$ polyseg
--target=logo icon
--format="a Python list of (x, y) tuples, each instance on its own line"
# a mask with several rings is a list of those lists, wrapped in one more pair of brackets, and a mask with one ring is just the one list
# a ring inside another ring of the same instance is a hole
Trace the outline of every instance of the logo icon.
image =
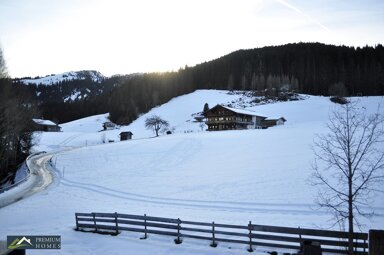
[(17, 238), (8, 245), (8, 249), (16, 249), (23, 248), (31, 246), (33, 246), (31, 242), (31, 239), (26, 238), (28, 237), (23, 236), (21, 239)]
[(18, 249), (61, 249), (61, 236), (32, 236), (26, 235), (28, 236), (7, 236), (7, 248), (11, 250)]

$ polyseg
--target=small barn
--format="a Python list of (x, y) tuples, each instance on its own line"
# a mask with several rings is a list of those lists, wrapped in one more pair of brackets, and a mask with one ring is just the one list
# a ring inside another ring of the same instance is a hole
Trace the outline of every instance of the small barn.
[(287, 120), (283, 117), (279, 117), (281, 118), (270, 119), (268, 118), (262, 121), (262, 127), (264, 128), (268, 128), (274, 126), (280, 125), (284, 125), (284, 124), (286, 121)]
[(55, 132), (59, 132), (61, 131), (61, 127), (52, 121), (48, 120), (38, 119), (32, 119), (32, 123), (35, 131)]
[(120, 135), (120, 141), (123, 141), (132, 139), (133, 133), (129, 131), (125, 132), (121, 132)]

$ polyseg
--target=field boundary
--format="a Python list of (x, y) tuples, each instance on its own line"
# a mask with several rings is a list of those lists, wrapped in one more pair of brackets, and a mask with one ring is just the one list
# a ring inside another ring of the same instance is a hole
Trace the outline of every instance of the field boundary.
[[(252, 224), (251, 220), (247, 225), (240, 225), (224, 224), (212, 222), (207, 222), (189, 221), (178, 219), (141, 215), (137, 215), (114, 213), (93, 213), (75, 213), (76, 225), (75, 231), (87, 231), (106, 234), (117, 235), (122, 231), (138, 232), (144, 234), (142, 239), (147, 239), (149, 234), (163, 235), (174, 237), (175, 244), (180, 244), (186, 238), (205, 240), (211, 241), (210, 246), (215, 247), (221, 242), (244, 244), (249, 252), (253, 251), (255, 247), (268, 247), (293, 250), (296, 252), (303, 249), (303, 246), (320, 247), (323, 253), (340, 254), (347, 254), (348, 242), (348, 233), (340, 231), (321, 230), (315, 229), (271, 226)], [(368, 234), (354, 232), (354, 255), (368, 255)]]

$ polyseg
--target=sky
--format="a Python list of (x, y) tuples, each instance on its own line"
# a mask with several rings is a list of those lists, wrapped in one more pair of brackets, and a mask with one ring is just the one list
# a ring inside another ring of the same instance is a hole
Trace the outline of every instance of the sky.
[(299, 42), (317, 42), (358, 47), (368, 45), (373, 46), (384, 43), (384, 1), (380, 0), (199, 0), (6, 0), (0, 0), (0, 46), (3, 51), (9, 75), (13, 77), (32, 77), (78, 70), (96, 70), (106, 75), (169, 71), (215, 59), (237, 50)]

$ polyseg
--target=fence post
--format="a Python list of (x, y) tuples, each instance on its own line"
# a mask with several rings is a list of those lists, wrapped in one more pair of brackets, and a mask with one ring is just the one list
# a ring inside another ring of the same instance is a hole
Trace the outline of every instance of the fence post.
[(79, 229), (79, 227), (78, 224), (79, 226), (78, 221), (78, 217), (77, 213), (75, 213), (76, 223), (76, 231), (80, 230)]
[(367, 240), (364, 239), (364, 246), (363, 250), (364, 254), (366, 251), (366, 247), (365, 247)]
[(214, 220), (212, 223), (212, 242), (210, 246), (213, 247), (217, 247), (217, 243), (215, 241), (215, 229)]
[(95, 229), (95, 232), (98, 232), (97, 227), (96, 221), (95, 214), (96, 213), (92, 212), (94, 225)]
[(384, 254), (384, 230), (369, 230), (369, 255), (380, 255)]
[(300, 248), (301, 252), (303, 248), (302, 245), (303, 247), (302, 243), (303, 245), (302, 239), (301, 230), (300, 226), (298, 228), (299, 232), (299, 236)]
[(115, 214), (115, 232), (116, 230), (115, 234), (118, 235), (119, 232), (118, 227), (118, 216), (116, 211)]
[(253, 227), (251, 223), (251, 222), (250, 220), (248, 225), (249, 233), (249, 248), (248, 250), (247, 248), (248, 252), (253, 252), (252, 243), (252, 231)]
[(180, 237), (180, 233), (181, 225), (180, 227), (181, 221), (178, 217), (177, 222), (177, 239), (174, 240), (176, 244), (181, 244), (182, 242), (181, 238)]
[(146, 214), (144, 214), (144, 237), (141, 239), (147, 239), (148, 235), (147, 234), (147, 223)]

